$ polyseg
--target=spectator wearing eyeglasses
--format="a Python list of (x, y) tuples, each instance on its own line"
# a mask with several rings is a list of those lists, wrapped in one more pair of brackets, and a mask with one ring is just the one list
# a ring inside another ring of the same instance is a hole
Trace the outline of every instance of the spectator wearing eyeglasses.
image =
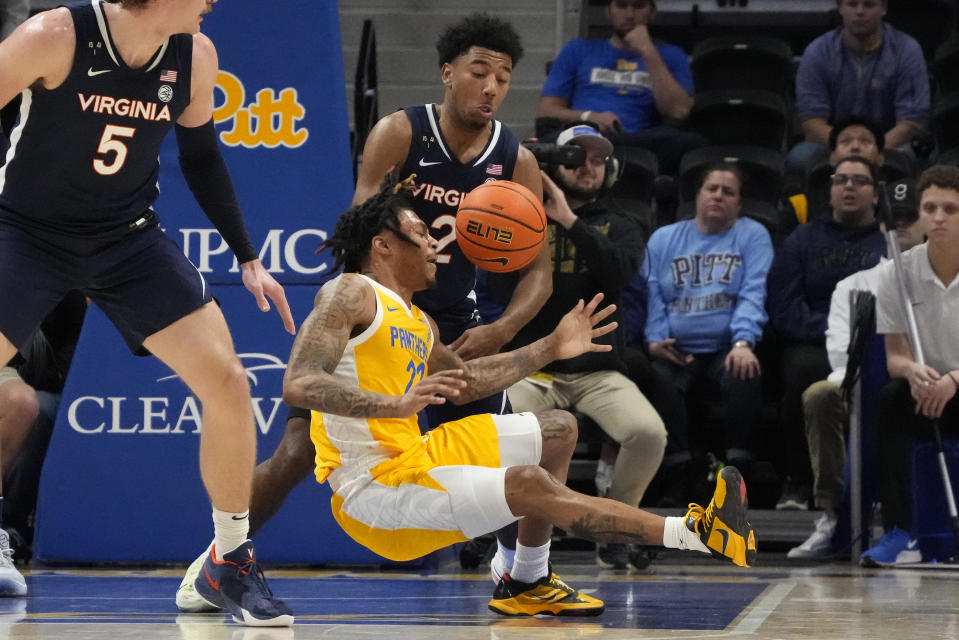
[(825, 343), (827, 320), (832, 292), (839, 281), (855, 272), (875, 266), (885, 253), (885, 242), (876, 218), (878, 170), (874, 164), (862, 156), (849, 156), (838, 161), (831, 178), (830, 199), (831, 217), (819, 217), (792, 231), (776, 254), (769, 273), (767, 302), (771, 326), (781, 347), (781, 366), (784, 391), (781, 406), (785, 469), (788, 476), (776, 509), (807, 509), (811, 493), (811, 470), (803, 415), (802, 394), (811, 384), (828, 376), (830, 369)]

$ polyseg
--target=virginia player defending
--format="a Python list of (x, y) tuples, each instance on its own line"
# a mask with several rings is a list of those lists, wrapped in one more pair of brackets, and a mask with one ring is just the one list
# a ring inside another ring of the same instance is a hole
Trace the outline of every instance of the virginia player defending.
[(291, 334), (295, 329), (282, 287), (264, 270), (248, 238), (212, 123), (213, 93), (219, 65), (211, 40), (198, 32), (202, 15), (210, 12), (216, 0), (94, 0), (90, 3), (55, 9), (30, 18), (0, 45), (0, 107), (22, 92), (22, 106), (4, 168), (0, 169), (0, 362), (7, 363), (29, 338), (49, 310), (70, 290), (80, 289), (108, 315), (132, 350), (146, 348), (174, 370), (203, 403), (200, 469), (213, 506), (214, 545), (205, 562), (202, 593), (232, 613), (235, 621), (256, 626), (292, 625), (293, 615), (271, 592), (254, 558), (247, 517), (256, 444), (248, 383), (225, 322), (201, 275), (161, 230), (151, 206), (157, 196), (158, 152), (163, 138), (175, 124), (183, 174), (202, 208), (230, 245), (241, 264), (243, 281), (265, 312), (271, 297)]
[(548, 565), (548, 544), (554, 523), (572, 534), (600, 542), (632, 542), (707, 552), (744, 567), (755, 557), (755, 538), (746, 519), (746, 488), (737, 469), (727, 466), (721, 472), (713, 502), (705, 509), (693, 504), (685, 517), (663, 518), (609, 499), (584, 496), (563, 486), (578, 433), (573, 415), (560, 410), (505, 415), (481, 414), (446, 423), (422, 436), (415, 413), (428, 406), (466, 403), (503, 389), (554, 360), (612, 348), (592, 341), (616, 328), (616, 322), (600, 325), (615, 309), (614, 304), (598, 310), (602, 293), (585, 304), (581, 299), (549, 335), (520, 349), (466, 361), (437, 339), (438, 324), (412, 302), (413, 295), (437, 284), (440, 247), (426, 225), (388, 181), (381, 192), (343, 215), (326, 244), (345, 272), (323, 286), (295, 341), (284, 381), (284, 401), (313, 410), (312, 437), (317, 453), (316, 477), (333, 488), (332, 511), (339, 524), (356, 541), (391, 560), (410, 560), (445, 546), (492, 531), (519, 519), (519, 543), (542, 553), (515, 562), (499, 581), (489, 607), (502, 615), (598, 615), (604, 603), (570, 589)]
[[(487, 180), (508, 179), (524, 185), (541, 199), (542, 182), (535, 158), (495, 116), (508, 91), (513, 67), (523, 55), (519, 37), (509, 23), (484, 14), (474, 14), (448, 27), (437, 41), (441, 77), (445, 90), (443, 103), (407, 107), (381, 119), (370, 131), (352, 204), (358, 205), (377, 192), (384, 174), (396, 168), (401, 178), (416, 173), (417, 190), (412, 196), (416, 209), (437, 241), (437, 288), (416, 295), (416, 304), (431, 314), (439, 327), (439, 338), (465, 360), (497, 353), (539, 310), (553, 291), (549, 253), (545, 250), (522, 272), (514, 294), (502, 317), (492, 324), (481, 324), (475, 308), (475, 267), (463, 256), (455, 239), (455, 216), (461, 197)], [(309, 411), (293, 408), (290, 412), (283, 438), (271, 458), (258, 465), (254, 478), (251, 525), (255, 530), (277, 511), (288, 493), (313, 469), (313, 452), (309, 442)], [(476, 413), (504, 413), (508, 407), (505, 393), (499, 393), (464, 407), (442, 406), (430, 407), (430, 426)], [(189, 568), (177, 593), (177, 606), (183, 611), (205, 611), (211, 607), (193, 593), (191, 586), (200, 566), (198, 560)], [(505, 532), (494, 565), (511, 566), (515, 532)]]

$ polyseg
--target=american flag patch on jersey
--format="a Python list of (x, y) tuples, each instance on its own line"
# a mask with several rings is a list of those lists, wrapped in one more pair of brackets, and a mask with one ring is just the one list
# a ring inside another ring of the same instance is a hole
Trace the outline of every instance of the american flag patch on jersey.
[(175, 83), (177, 80), (177, 76), (178, 72), (175, 70), (162, 70), (159, 79), (163, 82), (170, 82)]
[(503, 164), (488, 164), (486, 171), (487, 175), (498, 175), (496, 176), (502, 175), (503, 171)]

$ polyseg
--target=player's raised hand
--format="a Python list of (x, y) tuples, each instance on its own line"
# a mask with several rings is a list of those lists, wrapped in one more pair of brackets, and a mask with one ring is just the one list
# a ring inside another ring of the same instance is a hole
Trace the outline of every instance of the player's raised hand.
[(571, 358), (590, 351), (610, 351), (613, 345), (593, 343), (593, 339), (614, 331), (618, 325), (615, 321), (599, 326), (598, 325), (616, 310), (616, 305), (610, 304), (598, 310), (597, 309), (604, 297), (602, 293), (598, 293), (587, 304), (581, 299), (575, 307), (562, 318), (556, 328), (548, 337), (552, 344), (554, 359), (562, 359)]
[(291, 311), (283, 287), (266, 271), (258, 258), (241, 264), (242, 280), (247, 289), (252, 293), (260, 310), (267, 313), (271, 308), (266, 298), (272, 300), (283, 321), (285, 329), (291, 334), (295, 334), (296, 330)]

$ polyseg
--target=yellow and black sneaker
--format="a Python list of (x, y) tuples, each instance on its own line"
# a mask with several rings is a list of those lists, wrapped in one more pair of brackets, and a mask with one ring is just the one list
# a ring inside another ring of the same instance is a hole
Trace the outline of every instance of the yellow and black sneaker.
[(734, 467), (725, 465), (720, 472), (713, 497), (705, 510), (697, 504), (691, 503), (685, 518), (686, 527), (697, 535), (715, 557), (730, 561), (739, 566), (748, 567), (755, 561), (757, 549), (754, 531), (746, 518), (748, 503), (745, 483), (740, 472)]
[(524, 583), (511, 579), (508, 573), (503, 575), (496, 588), (492, 599), (489, 603), (489, 609), (502, 615), (519, 616), (530, 616), (541, 614), (568, 616), (595, 616), (601, 614), (606, 607), (601, 600), (580, 593), (566, 584), (554, 573), (550, 566), (548, 575), (533, 583)]

